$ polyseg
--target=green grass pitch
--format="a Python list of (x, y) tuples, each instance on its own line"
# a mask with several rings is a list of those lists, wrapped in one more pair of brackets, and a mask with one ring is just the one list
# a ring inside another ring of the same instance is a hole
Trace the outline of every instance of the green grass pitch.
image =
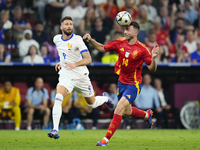
[(191, 149), (200, 150), (200, 130), (117, 130), (109, 143), (107, 147), (96, 147), (95, 143), (103, 138), (106, 134), (106, 130), (90, 130), (78, 131), (60, 130), (60, 138), (57, 140), (48, 138), (47, 135), (48, 131), (38, 130), (34, 130), (30, 131), (22, 130), (18, 132), (9, 130), (0, 130), (0, 150), (45, 150), (91, 150), (100, 149), (119, 150), (117, 149), (124, 150), (169, 150), (193, 150)]

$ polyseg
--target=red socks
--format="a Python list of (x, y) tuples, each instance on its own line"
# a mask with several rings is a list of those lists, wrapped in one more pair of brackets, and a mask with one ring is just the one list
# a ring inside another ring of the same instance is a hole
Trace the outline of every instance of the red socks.
[[(110, 140), (110, 139), (113, 135), (121, 123), (122, 117), (121, 115), (116, 114), (115, 113), (111, 122), (105, 137), (109, 140)], [(137, 107), (132, 107), (132, 112), (130, 116), (138, 117), (143, 118), (146, 116), (146, 112), (136, 108)]]
[(137, 107), (132, 107), (132, 112), (130, 116), (139, 117), (140, 118), (144, 118), (146, 114), (146, 112), (142, 110), (135, 108)]
[(112, 137), (114, 133), (117, 129), (121, 123), (122, 117), (121, 115), (115, 114), (114, 115), (109, 127), (105, 137), (106, 137), (109, 141), (111, 137)]

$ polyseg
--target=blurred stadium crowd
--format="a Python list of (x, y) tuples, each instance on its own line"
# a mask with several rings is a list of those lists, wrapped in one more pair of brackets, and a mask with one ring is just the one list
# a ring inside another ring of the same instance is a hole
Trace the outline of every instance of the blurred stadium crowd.
[[(61, 18), (68, 15), (72, 17), (74, 22), (74, 33), (82, 36), (87, 33), (90, 33), (93, 38), (99, 42), (105, 44), (122, 36), (123, 36), (123, 28), (116, 24), (115, 17), (119, 11), (128, 11), (132, 16), (132, 20), (137, 21), (140, 25), (141, 28), (137, 38), (151, 50), (157, 42), (160, 46), (160, 53), (157, 59), (159, 63), (178, 62), (186, 62), (198, 63), (200, 60), (200, 17), (199, 0), (160, 0), (156, 1), (148, 0), (27, 0), (2, 0), (0, 4), (0, 56), (0, 62), (12, 62), (35, 63), (41, 63), (58, 62), (59, 59), (57, 51), (52, 39), (55, 35), (61, 32), (59, 26)], [(100, 62), (107, 63), (116, 62), (117, 56), (114, 52), (103, 54), (92, 48), (92, 46), (86, 43), (91, 53), (94, 62)]]

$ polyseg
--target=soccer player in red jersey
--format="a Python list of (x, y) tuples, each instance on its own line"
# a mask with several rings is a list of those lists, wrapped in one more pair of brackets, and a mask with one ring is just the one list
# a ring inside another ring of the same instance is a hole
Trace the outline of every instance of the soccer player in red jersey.
[(148, 48), (137, 40), (137, 35), (139, 31), (140, 27), (138, 23), (133, 21), (130, 25), (126, 27), (124, 32), (125, 36), (124, 38), (120, 38), (116, 40), (112, 41), (105, 45), (97, 42), (88, 34), (84, 35), (83, 38), (87, 41), (96, 49), (104, 53), (108, 51), (115, 50), (119, 56), (117, 63), (115, 65), (115, 72), (119, 75), (118, 88), (118, 99), (119, 101), (114, 112), (113, 118), (111, 122), (105, 137), (100, 141), (95, 144), (98, 146), (106, 146), (112, 136), (119, 126), (121, 122), (123, 116), (132, 116), (144, 118), (147, 123), (148, 127), (151, 128), (152, 124), (151, 118), (153, 113), (151, 110), (143, 111), (131, 106), (131, 103), (135, 100), (141, 89), (142, 75), (141, 77), (142, 68), (142, 64), (145, 62), (147, 66), (150, 71), (155, 72), (157, 68), (156, 57), (159, 52), (159, 47), (157, 44), (153, 49), (151, 53), (149, 52)]

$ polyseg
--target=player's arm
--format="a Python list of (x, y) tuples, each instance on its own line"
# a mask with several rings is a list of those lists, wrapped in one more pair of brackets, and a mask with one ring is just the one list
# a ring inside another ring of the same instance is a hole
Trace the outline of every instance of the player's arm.
[(48, 101), (49, 100), (45, 99), (43, 101), (43, 105), (46, 109), (47, 105)]
[(19, 89), (17, 89), (16, 95), (14, 101), (10, 102), (9, 101), (8, 109), (13, 108), (15, 106), (20, 106), (21, 99)]
[(27, 107), (30, 108), (39, 109), (39, 106), (35, 106), (31, 104), (31, 100), (27, 100)]
[(93, 47), (99, 51), (104, 53), (107, 52), (104, 48), (104, 45), (98, 42), (91, 38), (90, 34), (85, 34), (83, 37), (83, 39), (90, 43)]
[(75, 67), (88, 65), (89, 64), (92, 62), (92, 58), (91, 57), (89, 51), (86, 51), (82, 53), (82, 55), (83, 59), (81, 61), (74, 63), (64, 63), (66, 64), (65, 67), (67, 70), (71, 70), (75, 68)]
[(14, 101), (15, 101), (16, 106), (20, 106), (21, 98), (19, 89), (17, 89), (17, 93)]
[(155, 45), (152, 51), (152, 61), (150, 65), (147, 65), (148, 69), (152, 72), (155, 72), (157, 69), (157, 64), (156, 57), (159, 53), (159, 47), (157, 43), (156, 47)]
[(77, 67), (78, 66), (82, 66), (90, 64), (92, 61), (91, 55), (90, 55), (89, 51), (86, 51), (82, 53), (82, 56), (84, 58), (80, 61), (75, 63)]

